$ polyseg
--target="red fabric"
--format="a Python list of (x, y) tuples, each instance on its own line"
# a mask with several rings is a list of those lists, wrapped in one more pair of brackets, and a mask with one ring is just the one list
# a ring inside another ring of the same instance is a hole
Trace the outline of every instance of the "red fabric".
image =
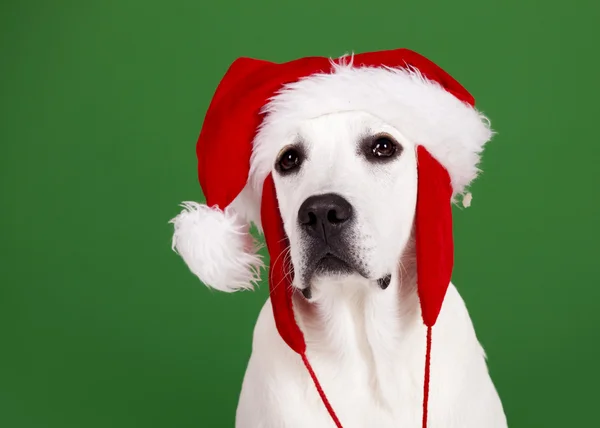
[(292, 266), (289, 262), (290, 258), (286, 256), (285, 252), (288, 248), (288, 243), (280, 216), (274, 183), (270, 174), (265, 181), (263, 187), (261, 210), (261, 221), (268, 251), (270, 256), (269, 283), (270, 296), (277, 329), (280, 335), (290, 348), (299, 354), (304, 354), (306, 347), (303, 334), (296, 322), (293, 310), (291, 282), (293, 278)]
[[(262, 119), (261, 110), (268, 101), (284, 85), (319, 72), (331, 72), (330, 59), (321, 57), (308, 57), (281, 64), (242, 57), (233, 62), (218, 87), (208, 109), (196, 147), (198, 162), (198, 177), (208, 205), (224, 209), (240, 194), (248, 179), (253, 140)], [(423, 148), (418, 147), (419, 172), (416, 223), (418, 288), (424, 323), (429, 327), (435, 325), (452, 273), (453, 251), (450, 197), (451, 191), (449, 176), (444, 168)], [(266, 241), (271, 261), (269, 280), (273, 310), (278, 332), (289, 347), (302, 356), (322, 398), (336, 424), (341, 427), (304, 355), (306, 346), (302, 332), (295, 321), (292, 303), (291, 266), (286, 266), (284, 254), (287, 241), (280, 216), (272, 176), (264, 182), (261, 216)], [(354, 55), (354, 66), (415, 67), (427, 78), (435, 81), (460, 100), (474, 105), (474, 98), (452, 77), (425, 57), (405, 48)], [(429, 363), (430, 341), (428, 343), (425, 388), (429, 387)], [(424, 424), (426, 424), (427, 396), (424, 401)]]
[(453, 266), (453, 253), (452, 218), (451, 204), (452, 190), (450, 178), (446, 169), (422, 146), (418, 146), (417, 151), (418, 177), (418, 187), (416, 213), (416, 247), (417, 283), (423, 321), (429, 327), (434, 325), (439, 314), (451, 278)]
[(247, 58), (238, 58), (229, 68), (218, 87), (207, 111), (202, 129), (196, 145), (196, 152), (198, 160), (198, 176), (208, 206), (216, 205), (223, 209), (233, 201), (245, 186), (249, 172), (253, 138), (262, 119), (260, 110), (282, 85), (292, 82), (303, 76), (321, 71), (326, 72), (330, 69), (329, 61), (324, 58), (304, 58), (282, 64)]

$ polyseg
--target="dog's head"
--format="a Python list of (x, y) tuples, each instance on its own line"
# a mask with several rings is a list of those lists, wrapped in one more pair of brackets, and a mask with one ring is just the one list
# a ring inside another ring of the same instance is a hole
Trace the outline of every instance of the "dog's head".
[(361, 112), (347, 112), (322, 116), (301, 122), (286, 132), (290, 138), (280, 142), (272, 169), (281, 215), (289, 242), (291, 260), (295, 274), (293, 285), (305, 291), (305, 295), (322, 279), (354, 279), (385, 288), (396, 270), (402, 253), (411, 235), (416, 202), (417, 184), (417, 170), (415, 148), (397, 129), (370, 114)]

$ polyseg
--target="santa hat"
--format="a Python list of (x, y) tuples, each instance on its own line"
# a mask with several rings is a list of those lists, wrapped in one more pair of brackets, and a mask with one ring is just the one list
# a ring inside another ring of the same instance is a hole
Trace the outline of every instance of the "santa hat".
[(269, 281), (274, 318), (279, 333), (288, 346), (302, 358), (329, 413), (338, 427), (342, 426), (329, 403), (307, 358), (304, 336), (294, 317), (289, 259), (282, 256), (288, 245), (279, 210), (271, 170), (278, 152), (268, 149), (289, 124), (327, 114), (345, 111), (366, 111), (392, 125), (417, 146), (418, 189), (415, 222), (418, 291), (423, 321), (427, 328), (427, 341), (424, 370), (423, 427), (427, 427), (427, 417), (432, 329), (440, 311), (451, 277), (453, 265), (453, 248), (451, 204), (478, 174), (479, 154), (492, 135), (487, 119), (474, 108), (474, 99), (456, 80), (423, 56), (405, 48), (356, 55), (333, 60), (321, 57), (310, 57), (279, 64), (250, 58), (240, 58), (233, 62), (218, 87), (210, 105), (196, 146), (199, 179), (207, 204), (184, 203), (184, 210), (172, 221), (175, 226), (173, 247), (202, 282), (216, 289), (229, 292), (252, 287), (260, 278), (261, 259), (249, 230), (251, 222), (263, 231), (270, 258)]

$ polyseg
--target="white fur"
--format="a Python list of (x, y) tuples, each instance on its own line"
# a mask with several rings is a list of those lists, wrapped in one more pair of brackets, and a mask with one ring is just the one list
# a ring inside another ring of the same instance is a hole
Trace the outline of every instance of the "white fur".
[[(272, 168), (282, 217), (290, 242), (291, 259), (296, 273), (303, 272), (305, 256), (305, 243), (297, 225), (297, 210), (306, 197), (325, 192), (336, 192), (351, 202), (357, 216), (354, 234), (354, 250), (371, 274), (368, 279), (353, 274), (339, 277), (321, 276), (312, 281), (313, 297), (308, 303), (298, 292), (294, 298), (295, 314), (307, 340), (308, 356), (328, 398), (345, 428), (421, 428), (426, 330), (422, 321), (416, 289), (415, 254), (412, 235), (416, 197), (416, 146), (400, 130), (370, 113), (360, 112), (345, 112), (289, 123), (283, 137), (262, 146), (257, 150), (269, 150), (274, 157), (283, 147), (301, 141), (308, 156), (297, 174), (282, 177)], [(506, 428), (507, 424), (500, 400), (487, 370), (484, 352), (478, 341), (466, 307), (455, 287), (451, 284), (433, 335), (429, 428)], [(274, 324), (271, 303), (266, 301), (255, 328), (252, 353), (244, 380), (237, 411), (236, 428), (330, 428), (333, 424), (299, 356), (292, 352), (281, 339)], [(357, 154), (356, 146), (362, 136), (386, 131), (403, 145), (404, 150), (400, 158), (391, 164), (375, 167)], [(380, 290), (375, 279), (387, 272), (393, 272), (392, 282), (386, 290)], [(272, 135), (268, 124), (263, 131)], [(299, 288), (303, 286), (295, 280), (293, 285)]]
[(171, 221), (175, 227), (172, 244), (173, 248), (184, 260), (192, 272), (207, 286), (226, 292), (233, 292), (242, 289), (251, 289), (260, 279), (260, 269), (263, 265), (259, 254), (257, 254), (258, 247), (249, 232), (249, 224), (241, 219), (233, 209), (229, 207), (223, 211), (193, 202), (184, 202), (182, 212)]

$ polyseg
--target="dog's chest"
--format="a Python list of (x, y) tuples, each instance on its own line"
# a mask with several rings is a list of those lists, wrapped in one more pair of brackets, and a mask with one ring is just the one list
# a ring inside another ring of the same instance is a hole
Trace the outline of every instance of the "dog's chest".
[[(324, 389), (332, 406), (342, 420), (342, 424), (345, 428), (373, 426), (385, 428), (390, 427), (411, 427), (416, 426), (420, 416), (422, 392), (422, 387), (404, 361), (393, 362), (382, 357), (376, 358), (372, 365), (368, 365), (361, 361), (353, 361), (349, 358), (345, 363), (320, 365), (314, 369), (320, 371), (319, 376)], [(323, 410), (323, 403), (313, 399), (308, 401), (311, 407), (310, 413), (321, 416), (313, 422), (319, 426), (326, 427), (330, 426), (329, 416)], [(305, 386), (310, 391), (310, 380), (307, 378)]]
[[(313, 345), (309, 347), (308, 357), (333, 408), (339, 416), (345, 428), (373, 426), (384, 428), (389, 427), (416, 427), (421, 416), (422, 403), (424, 358), (425, 350), (424, 336), (418, 331), (410, 333), (400, 332), (397, 324), (383, 324), (375, 317), (367, 317), (349, 313), (350, 319), (335, 326), (335, 334), (322, 328), (315, 331), (307, 330), (307, 340)], [(305, 392), (292, 407), (304, 408), (304, 415), (315, 415), (311, 426), (331, 427), (331, 419), (318, 395), (312, 381), (303, 366), (297, 366), (295, 370), (302, 383), (300, 390)], [(295, 397), (292, 390), (289, 397)]]
[[(384, 305), (377, 305), (378, 311), (365, 311), (362, 318), (349, 312), (350, 322), (343, 317), (329, 320), (335, 331), (303, 324), (307, 343), (307, 356), (322, 387), (344, 428), (416, 428), (422, 426), (426, 332), (416, 313), (412, 320), (409, 311), (392, 311), (386, 323), (379, 321), (378, 316), (385, 315)], [(477, 340), (467, 312), (455, 289), (451, 287), (434, 334), (431, 370), (429, 428), (506, 428), (506, 421), (498, 395), (489, 376), (483, 351)], [(301, 358), (284, 343), (276, 329), (271, 308), (268, 302), (261, 312), (254, 333), (253, 350), (244, 380), (237, 413), (236, 428), (331, 428), (335, 426)], [(398, 313), (405, 314), (399, 330)]]

